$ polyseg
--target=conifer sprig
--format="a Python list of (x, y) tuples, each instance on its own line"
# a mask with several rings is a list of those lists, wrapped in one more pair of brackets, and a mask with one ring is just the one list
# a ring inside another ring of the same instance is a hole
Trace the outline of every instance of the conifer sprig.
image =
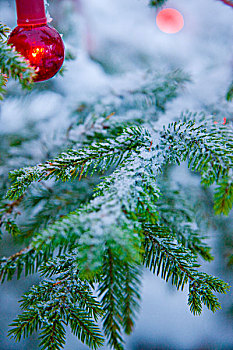
[(152, 6), (158, 8), (165, 4), (167, 1), (168, 0), (150, 0), (150, 6)]
[(9, 203), (3, 202), (5, 201), (0, 202), (0, 239), (1, 237), (3, 228), (9, 233), (14, 236), (18, 235), (20, 233), (20, 229), (19, 228), (15, 222), (15, 219), (19, 212), (17, 208), (21, 202), (23, 197), (19, 197), (17, 200), (12, 202), (13, 203)]
[(233, 157), (232, 153), (233, 149), (232, 134), (232, 127), (229, 125), (225, 126), (216, 126), (211, 119), (203, 120), (187, 120), (185, 115), (183, 122), (179, 123), (175, 122), (168, 125), (168, 128), (161, 133), (161, 147), (165, 153), (166, 152), (169, 163), (175, 163), (179, 164), (187, 159), (188, 159), (188, 167), (193, 171), (201, 173), (202, 182), (205, 186), (209, 186), (214, 183), (218, 183), (221, 179), (227, 177), (230, 170), (232, 172)]
[(146, 237), (145, 246), (145, 265), (155, 272), (167, 281), (171, 278), (172, 283), (179, 289), (183, 290), (185, 284), (189, 282), (189, 298), (188, 303), (190, 306), (190, 310), (194, 315), (202, 313), (202, 304), (206, 305), (213, 312), (220, 308), (220, 305), (216, 297), (212, 292), (226, 293), (229, 289), (228, 284), (219, 279), (206, 274), (198, 272), (196, 268), (199, 267), (194, 256), (191, 251), (184, 247), (176, 241), (174, 237), (168, 229), (163, 227), (151, 225), (144, 225), (144, 232)]
[(149, 134), (139, 127), (137, 128), (128, 128), (118, 137), (114, 141), (113, 139), (107, 140), (103, 143), (97, 143), (81, 150), (71, 150), (64, 152), (58, 157), (53, 160), (48, 161), (44, 164), (40, 164), (34, 167), (30, 167), (17, 170), (10, 173), (10, 177), (14, 182), (14, 183), (7, 193), (7, 198), (12, 199), (16, 199), (25, 192), (25, 191), (30, 184), (35, 181), (47, 180), (50, 178), (55, 177), (56, 180), (60, 179), (64, 181), (77, 178), (80, 180), (83, 176), (87, 176), (90, 172), (91, 176), (95, 171), (104, 173), (106, 171), (112, 166), (118, 165), (134, 151), (141, 147), (146, 143), (150, 142), (149, 138)]
[(216, 214), (221, 214), (228, 215), (231, 209), (232, 209), (233, 201), (233, 180), (231, 176), (224, 178), (219, 182), (218, 181), (218, 186), (215, 191), (214, 200), (215, 204), (214, 205), (214, 209)]
[[(161, 169), (158, 159), (163, 163), (175, 160), (179, 162), (187, 158), (188, 154), (188, 150), (184, 149), (185, 145), (184, 139), (186, 138), (191, 143), (200, 148), (200, 146), (194, 137), (195, 130), (202, 134), (200, 136), (201, 145), (203, 145), (203, 137), (209, 138), (206, 128), (206, 122), (201, 126), (196, 127), (194, 120), (190, 123), (181, 122), (176, 133), (176, 124), (169, 126), (167, 133), (169, 136), (168, 138), (164, 137), (164, 132), (162, 132), (162, 144), (161, 149), (166, 151), (161, 158), (161, 150), (157, 150), (158, 146), (154, 146), (154, 151), (150, 151), (151, 145), (147, 150), (147, 154), (148, 160), (142, 162), (141, 158), (146, 156), (145, 150), (142, 157), (136, 157), (136, 153), (132, 156), (137, 158), (125, 164), (125, 172), (123, 172), (124, 167), (114, 173), (98, 186), (96, 194), (96, 199), (90, 205), (78, 212), (70, 215), (64, 220), (66, 223), (64, 229), (68, 223), (72, 223), (71, 227), (82, 227), (83, 224), (79, 222), (78, 216), (86, 214), (85, 219), (86, 225), (95, 225), (95, 221), (88, 219), (88, 215), (92, 219), (94, 211), (97, 219), (102, 217), (102, 210), (106, 211), (106, 207), (105, 193), (107, 189), (108, 197), (111, 192), (110, 200), (111, 206), (109, 209), (109, 215), (112, 215), (112, 207), (114, 203), (118, 203), (120, 210), (121, 206), (127, 212), (134, 212), (130, 208), (136, 208), (138, 204), (138, 198), (142, 197), (141, 204), (144, 200), (147, 204), (147, 210), (150, 201), (148, 195), (144, 192), (151, 188), (153, 193), (154, 183), (150, 185), (148, 181), (158, 174)], [(39, 235), (34, 240), (34, 247), (45, 243), (48, 239), (56, 236), (56, 241), (58, 241), (59, 233), (59, 227), (62, 225), (60, 220), (57, 225), (52, 226), (48, 232), (44, 237)], [(89, 226), (86, 226), (86, 237), (90, 237), (85, 240), (91, 242), (85, 247), (85, 243), (81, 248), (82, 253), (80, 253), (82, 257), (81, 261), (85, 261), (88, 250), (91, 246), (93, 251), (92, 239), (90, 235), (92, 231)], [(229, 167), (232, 155), (227, 151), (225, 156), (220, 151), (220, 156), (223, 157), (227, 167)], [(135, 192), (135, 186), (139, 183), (138, 178), (135, 178), (135, 172), (140, 177), (142, 186), (139, 192)], [(199, 165), (201, 161), (206, 162), (206, 153), (202, 152), (198, 154), (199, 158)], [(174, 134), (175, 141), (173, 144), (172, 141), (170, 128)], [(147, 178), (145, 180), (145, 167), (149, 170)], [(179, 158), (173, 155), (178, 150)], [(154, 194), (154, 199), (158, 198), (158, 192)], [(147, 138), (148, 146), (150, 138), (147, 133)], [(223, 167), (224, 165), (219, 157), (219, 162)], [(127, 184), (129, 191), (128, 193), (124, 184)], [(138, 164), (139, 168), (133, 166), (133, 163)], [(181, 139), (183, 143), (179, 143), (179, 138), (181, 134)], [(134, 198), (135, 203), (132, 207), (132, 199)], [(116, 202), (113, 196), (118, 196)], [(225, 137), (227, 133), (229, 139), (230, 134), (226, 131)], [(122, 196), (123, 203), (120, 199), (119, 195)], [(164, 140), (168, 140), (166, 146)], [(124, 188), (123, 193), (119, 190)], [(185, 151), (181, 153), (180, 149)], [(122, 223), (126, 221), (121, 219)], [(115, 210), (116, 213), (121, 211)], [(203, 245), (200, 249), (204, 249)], [(222, 141), (219, 141), (221, 146)], [(93, 155), (96, 156), (96, 151)], [(154, 163), (157, 166), (154, 168)], [(97, 201), (97, 198), (102, 199)], [(94, 250), (96, 254), (98, 252)]]
[[(56, 247), (61, 248), (57, 255), (66, 254), (63, 262), (49, 262), (42, 269), (42, 273), (49, 276), (59, 272), (59, 281), (55, 282), (58, 299), (61, 290), (65, 285), (70, 272), (64, 276), (63, 266), (71, 266), (69, 252), (75, 256), (74, 263), (82, 280), (96, 281), (99, 285), (99, 294), (104, 312), (102, 317), (104, 330), (110, 346), (116, 349), (123, 349), (123, 331), (129, 333), (132, 329), (139, 298), (137, 291), (139, 285), (138, 274), (141, 261), (144, 256), (144, 264), (167, 281), (170, 279), (177, 289), (181, 289), (189, 282), (189, 302), (191, 313), (200, 314), (203, 304), (213, 311), (221, 307), (213, 292), (225, 293), (228, 289), (228, 285), (222, 281), (197, 270), (196, 255), (200, 254), (208, 260), (212, 259), (207, 248), (198, 235), (194, 217), (186, 210), (178, 210), (173, 223), (168, 217), (174, 209), (168, 198), (159, 202), (161, 194), (156, 180), (166, 165), (173, 163), (177, 164), (189, 158), (189, 166), (191, 170), (200, 172), (205, 184), (209, 185), (215, 182), (221, 185), (221, 181), (229, 176), (232, 166), (232, 128), (213, 126), (211, 120), (196, 116), (196, 120), (188, 120), (187, 116), (179, 122), (169, 124), (163, 131), (150, 134), (147, 130), (137, 127), (127, 129), (114, 140), (110, 139), (105, 142), (98, 143), (80, 150), (63, 153), (53, 161), (31, 168), (21, 169), (12, 173), (12, 177), (15, 182), (7, 194), (11, 197), (22, 195), (32, 181), (46, 179), (50, 177), (63, 180), (79, 178), (96, 170), (105, 171), (110, 168), (109, 164), (114, 165), (116, 169), (98, 185), (94, 197), (90, 202), (62, 218), (35, 235), (28, 249), (2, 263), (2, 276), (11, 278), (18, 266), (19, 274), (24, 266), (27, 272), (33, 272), (43, 261), (47, 261), (54, 254)], [(87, 318), (94, 315), (87, 306), (87, 294), (82, 304), (86, 315), (69, 305), (63, 319), (69, 323), (73, 332), (91, 347), (96, 347), (99, 339), (93, 340), (97, 329)], [(17, 336), (31, 334), (29, 330), (43, 327), (38, 319), (30, 325), (27, 323), (29, 310), (25, 310), (26, 320), (17, 320), (12, 331)], [(63, 329), (53, 312), (54, 329), (60, 330), (60, 336), (56, 346), (60, 346), (64, 340)], [(49, 336), (51, 328), (46, 326), (42, 335), (45, 347), (51, 342)], [(182, 217), (193, 225), (182, 225)], [(29, 333), (25, 333), (19, 324), (24, 324)], [(45, 281), (45, 289), (51, 286), (51, 281)], [(228, 209), (230, 204), (223, 201), (223, 207)], [(58, 304), (52, 304), (53, 309), (57, 310)], [(48, 301), (43, 299), (42, 306)]]
[(168, 128), (161, 133), (162, 143), (164, 143), (164, 150), (167, 154), (169, 162), (174, 162), (178, 164), (183, 161), (189, 158), (188, 166), (193, 171), (202, 173), (202, 183), (206, 185), (210, 185), (217, 181), (228, 172), (233, 160), (232, 149), (233, 151), (233, 143), (231, 138), (232, 132), (232, 128), (228, 125), (227, 127), (221, 126), (215, 126), (212, 119), (200, 121), (196, 120), (187, 120), (187, 116), (184, 116), (184, 120), (179, 123), (175, 122), (168, 125)]
[(103, 266), (103, 275), (102, 280), (99, 287), (99, 295), (102, 299), (103, 309), (105, 313), (103, 324), (103, 327), (108, 340), (110, 346), (118, 350), (123, 350), (123, 339), (121, 333), (121, 316), (120, 303), (122, 295), (122, 287), (121, 283), (123, 277), (119, 268), (119, 263), (116, 259), (115, 254), (112, 253), (111, 249), (107, 249)]
[[(50, 261), (42, 266), (41, 271), (46, 275), (53, 275), (58, 273), (60, 275), (53, 280), (46, 280), (42, 282), (37, 286), (32, 287), (29, 292), (24, 295), (21, 301), (21, 306), (24, 311), (11, 325), (13, 328), (9, 331), (9, 335), (14, 336), (17, 341), (20, 340), (21, 336), (26, 337), (30, 335), (33, 331), (41, 330), (40, 337), (41, 341), (40, 344), (42, 349), (52, 349), (50, 350), (60, 349), (65, 343), (65, 330), (63, 325), (70, 325), (71, 330), (78, 338), (92, 349), (96, 349), (104, 343), (99, 328), (95, 322), (102, 313), (100, 305), (93, 296), (90, 286), (78, 278), (78, 271), (75, 265), (75, 258), (71, 255), (67, 255), (54, 261)], [(54, 264), (59, 263), (59, 268)]]
[(4, 24), (0, 22), (0, 43), (1, 43), (5, 42), (10, 32), (10, 28), (5, 25)]
[(3, 100), (4, 95), (6, 92), (6, 85), (8, 80), (6, 75), (4, 74), (0, 74), (0, 100)]
[(107, 248), (105, 254), (98, 292), (104, 310), (103, 323), (105, 334), (108, 340), (109, 345), (115, 349), (124, 349), (123, 344), (122, 331), (129, 335), (132, 332), (135, 318), (139, 307), (140, 293), (139, 293), (141, 282), (140, 283), (141, 271), (141, 266), (128, 263), (122, 263), (121, 259), (111, 249)]
[(229, 102), (233, 100), (233, 82), (232, 82), (228, 89), (226, 96), (226, 100)]

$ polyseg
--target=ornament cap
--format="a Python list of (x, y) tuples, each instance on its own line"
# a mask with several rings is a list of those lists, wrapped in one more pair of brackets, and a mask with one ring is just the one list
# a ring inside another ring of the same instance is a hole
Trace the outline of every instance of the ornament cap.
[(47, 24), (47, 17), (46, 19), (44, 0), (16, 0), (17, 16), (17, 22), (18, 26), (37, 25)]

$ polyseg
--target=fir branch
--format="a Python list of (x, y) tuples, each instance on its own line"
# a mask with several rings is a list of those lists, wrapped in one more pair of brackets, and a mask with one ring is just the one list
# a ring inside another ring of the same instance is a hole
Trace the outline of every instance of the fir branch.
[[(89, 285), (85, 282), (80, 281), (78, 277), (78, 273), (73, 255), (68, 255), (42, 265), (41, 271), (45, 274), (52, 274), (59, 273), (59, 279), (44, 281), (37, 286), (32, 287), (30, 291), (24, 295), (21, 301), (21, 306), (24, 311), (12, 324), (13, 329), (9, 330), (9, 335), (14, 336), (16, 340), (20, 340), (21, 336), (26, 337), (39, 328), (41, 331), (40, 336), (42, 349), (60, 349), (65, 344), (65, 331), (62, 324), (69, 324), (73, 333), (83, 342), (93, 349), (97, 349), (103, 342), (100, 332), (98, 327), (92, 319), (92, 314), (96, 320), (103, 314), (99, 304), (93, 296)], [(57, 270), (53, 264), (60, 263), (61, 267)]]
[(29, 188), (21, 205), (21, 211), (27, 212), (28, 219), (21, 228), (27, 237), (31, 236), (34, 232), (38, 232), (47, 227), (62, 217), (75, 210), (89, 201), (93, 194), (93, 189), (99, 181), (99, 177), (95, 175), (96, 176), (85, 178), (80, 181), (66, 182), (54, 182), (49, 186), (43, 181)]
[(76, 221), (71, 217), (68, 222), (67, 217), (63, 217), (55, 223), (52, 227), (53, 230), (44, 230), (42, 234), (38, 234), (27, 247), (9, 257), (8, 258), (4, 257), (0, 259), (0, 281), (3, 282), (7, 277), (7, 280), (11, 280), (16, 272), (19, 279), (23, 271), (25, 272), (25, 276), (35, 273), (38, 270), (42, 263), (46, 261), (53, 256), (55, 249), (59, 247), (59, 255), (66, 251), (70, 251), (74, 244), (77, 239), (77, 235), (75, 233), (75, 225)]
[(191, 274), (194, 270), (193, 271), (193, 267), (197, 267), (199, 266), (194, 264), (195, 258), (189, 250), (185, 248), (175, 240), (174, 236), (172, 236), (168, 228), (161, 226), (156, 225), (144, 224), (143, 229), (146, 238), (145, 243), (145, 249), (144, 262), (145, 266), (151, 270), (158, 275), (161, 271), (161, 277), (167, 281), (172, 277), (172, 282), (177, 288), (183, 290), (184, 286), (187, 282), (189, 275), (192, 280), (193, 278)]
[(101, 298), (101, 302), (105, 313), (104, 317), (103, 326), (105, 334), (107, 337), (109, 345), (113, 348), (119, 350), (123, 350), (123, 339), (121, 333), (121, 315), (119, 299), (120, 301), (122, 296), (121, 283), (121, 272), (119, 268), (119, 263), (111, 250), (112, 249), (107, 249), (103, 266), (103, 273), (98, 291), (98, 294)]
[[(53, 241), (53, 246), (57, 246), (54, 242), (59, 242), (59, 238), (64, 241), (64, 233), (61, 236), (60, 232), (73, 232), (76, 227), (74, 236), (80, 248), (79, 252), (80, 266), (82, 273), (94, 273), (93, 266), (96, 272), (100, 269), (102, 258), (104, 253), (103, 248), (107, 235), (110, 239), (112, 230), (116, 231), (118, 237), (128, 237), (128, 243), (125, 247), (118, 239), (117, 248), (120, 254), (125, 257), (130, 252), (131, 257), (135, 256), (135, 250), (132, 238), (129, 238), (133, 234), (134, 226), (130, 224), (125, 213), (132, 219), (139, 203), (147, 202), (146, 208), (142, 207), (143, 213), (157, 212), (154, 209), (154, 204), (151, 204), (153, 211), (148, 207), (149, 203), (155, 202), (158, 197), (158, 192), (154, 191), (155, 186), (154, 179), (162, 169), (162, 165), (169, 161), (174, 161), (174, 159), (179, 162), (187, 157), (189, 152), (185, 140), (187, 139), (187, 143), (199, 147), (203, 146), (203, 139), (208, 141), (212, 133), (208, 134), (205, 121), (202, 125), (195, 125), (195, 121), (186, 122), (182, 122), (169, 125), (166, 132), (161, 134), (163, 154), (156, 144), (151, 148), (150, 136), (146, 136), (148, 141), (148, 148), (146, 153), (142, 147), (141, 154), (134, 153), (126, 162), (124, 166), (117, 170), (101, 184), (99, 185), (96, 194), (96, 198), (89, 205), (74, 213), (67, 216), (42, 234), (34, 237), (33, 247), (39, 247), (47, 242)], [(221, 165), (223, 174), (225, 170), (222, 160), (223, 156), (227, 167), (230, 164), (232, 155), (230, 155), (227, 148), (226, 155), (220, 152), (220, 157), (214, 148), (214, 155)], [(228, 137), (227, 143), (230, 143), (229, 138), (232, 134), (224, 128), (220, 128), (220, 132)], [(113, 217), (114, 212), (114, 221), (117, 225), (108, 222), (103, 220), (104, 217)], [(98, 240), (97, 245), (94, 233), (97, 227), (100, 233)], [(206, 153), (201, 152), (200, 155), (206, 165)], [(171, 131), (172, 129), (174, 133), (174, 142), (172, 144)], [(81, 232), (86, 232), (82, 236), (82, 240), (79, 239)], [(213, 135), (216, 136), (217, 130), (215, 129)], [(178, 152), (178, 158), (173, 148)], [(212, 151), (211, 147), (212, 143), (209, 147), (210, 152)], [(151, 197), (152, 192), (154, 197), (153, 201)], [(121, 222), (121, 227), (119, 230), (119, 222)], [(145, 173), (146, 168), (148, 172), (147, 176)], [(180, 152), (187, 148), (186, 152)], [(197, 134), (199, 138), (193, 136)], [(99, 219), (102, 223), (100, 227)], [(171, 150), (171, 144), (174, 146)], [(91, 244), (94, 239), (95, 243)], [(154, 220), (156, 221), (156, 214)]]
[(150, 6), (158, 8), (165, 4), (167, 1), (168, 0), (150, 0), (150, 4), (149, 4)]
[(15, 221), (16, 216), (21, 213), (15, 209), (20, 205), (20, 204), (23, 198), (23, 195), (16, 200), (11, 203), (0, 203), (0, 236), (2, 232), (2, 228), (3, 228), (12, 235), (15, 236), (19, 234), (20, 234), (20, 230), (18, 226)]
[(25, 272), (25, 276), (36, 272), (42, 262), (47, 260), (52, 254), (49, 244), (42, 250), (36, 251), (30, 244), (28, 247), (24, 248), (20, 251), (7, 258), (3, 256), (0, 260), (0, 281), (3, 283), (5, 279), (11, 280), (17, 271), (17, 278), (20, 278), (21, 275), (24, 269)]
[(198, 117), (197, 120), (189, 120), (190, 115), (186, 115), (183, 122), (176, 122), (169, 124), (167, 129), (164, 128), (164, 132), (161, 132), (161, 147), (166, 154), (169, 163), (175, 163), (179, 164), (189, 158), (188, 166), (193, 171), (200, 172), (202, 179), (202, 183), (206, 186), (216, 183), (227, 175), (232, 165), (233, 159), (232, 150), (233, 152), (232, 131), (229, 125), (227, 126), (218, 126), (214, 124), (212, 119), (205, 119)]
[[(225, 293), (229, 286), (220, 280), (197, 271), (196, 254), (205, 246), (196, 239), (197, 234), (190, 225), (182, 231), (177, 218), (178, 225), (171, 225), (162, 212), (158, 200), (160, 193), (155, 180), (166, 164), (174, 162), (178, 164), (189, 156), (192, 170), (197, 170), (209, 177), (207, 183), (214, 182), (206, 167), (218, 167), (218, 175), (213, 179), (217, 182), (228, 174), (232, 163), (232, 155), (228, 150), (232, 145), (231, 130), (224, 127), (217, 128), (210, 126), (210, 121), (184, 121), (168, 125), (163, 131), (152, 137), (149, 132), (140, 128), (128, 129), (114, 141), (109, 140), (105, 143), (95, 144), (76, 153), (74, 158), (68, 158), (67, 152), (55, 169), (50, 163), (43, 164), (44, 170), (38, 175), (34, 169), (28, 176), (27, 170), (21, 169), (13, 175), (20, 185), (20, 179), (27, 184), (34, 178), (48, 177), (46, 171), (57, 171), (57, 178), (64, 179), (64, 167), (67, 171), (67, 164), (79, 168), (77, 176), (90, 170), (85, 167), (88, 161), (95, 170), (95, 161), (101, 169), (106, 169), (112, 157), (121, 157), (121, 161), (117, 160), (117, 169), (98, 185), (94, 198), (87, 204), (57, 221), (46, 229), (35, 235), (27, 251), (11, 257), (2, 264), (2, 275), (11, 277), (19, 265), (21, 270), (25, 263), (26, 271), (33, 271), (42, 258), (45, 262), (52, 255), (56, 248), (60, 246), (59, 257), (65, 249), (75, 255), (75, 265), (80, 278), (100, 281), (99, 293), (102, 298), (103, 307), (107, 312), (104, 317), (104, 329), (110, 345), (118, 350), (123, 348), (122, 329), (128, 334), (132, 329), (139, 294), (135, 291), (138, 284), (136, 273), (142, 252), (141, 245), (145, 237), (145, 264), (166, 280), (172, 279), (172, 283), (179, 289), (189, 282), (189, 303), (191, 311), (195, 314), (200, 314), (203, 304), (213, 311), (217, 310), (220, 305), (213, 292)], [(89, 322), (90, 317), (96, 319), (88, 295), (82, 291), (81, 295), (82, 303), (78, 306), (84, 309), (85, 315), (70, 307), (66, 308), (65, 321), (71, 314), (72, 318), (69, 322), (73, 332), (82, 340), (94, 347), (93, 338), (86, 329), (96, 331)], [(42, 268), (42, 273), (49, 276), (59, 272), (59, 279), (54, 282), (49, 282), (53, 289), (58, 291), (63, 290), (70, 279), (65, 267), (70, 265), (70, 259), (56, 260)], [(192, 218), (187, 211), (177, 213), (187, 219)], [(51, 328), (46, 328), (44, 336), (46, 345), (48, 343), (46, 336)], [(208, 149), (209, 155), (198, 151)], [(193, 153), (197, 152), (198, 166)], [(208, 163), (209, 156), (216, 161)], [(26, 329), (30, 330), (32, 326), (26, 323)], [(192, 251), (184, 247), (191, 245)], [(56, 323), (56, 312), (52, 318)], [(222, 136), (217, 139), (217, 132)], [(186, 234), (190, 235), (191, 239), (187, 239)], [(51, 304), (56, 310), (57, 305)], [(37, 297), (33, 294), (35, 302)]]
[(122, 305), (122, 326), (125, 332), (128, 336), (133, 330), (135, 317), (139, 309), (140, 292), (142, 270), (141, 266), (129, 264), (128, 263), (123, 266), (122, 270), (123, 282), (122, 280), (123, 289), (121, 305)]
[(0, 22), (0, 43), (2, 43), (6, 41), (8, 36), (10, 32), (10, 28), (5, 25), (4, 24)]
[[(64, 283), (68, 283), (67, 280), (72, 276), (78, 275), (78, 267), (75, 250), (71, 253), (67, 253), (58, 257), (49, 260), (41, 265), (39, 269), (40, 274), (44, 276), (49, 277), (56, 275), (59, 275), (59, 279), (52, 285), (55, 286)], [(77, 295), (78, 293), (80, 307), (86, 311), (89, 316), (94, 318), (95, 321), (97, 321), (99, 316), (102, 315), (102, 310), (99, 303), (92, 297), (91, 287), (89, 283), (84, 281), (79, 281), (79, 289), (76, 290)]]
[(143, 109), (144, 112), (146, 109), (153, 108), (154, 113), (159, 112), (165, 112), (167, 102), (173, 100), (184, 87), (186, 83), (191, 81), (190, 76), (179, 69), (177, 69), (162, 76), (162, 75), (158, 73), (154, 73), (150, 71), (147, 72), (147, 77), (144, 83), (131, 90), (128, 95), (123, 94), (122, 98), (128, 106), (130, 102), (137, 108)]
[[(74, 244), (79, 245), (79, 251), (78, 255), (81, 269), (83, 274), (92, 274), (102, 268), (101, 267), (104, 252), (103, 248), (107, 239), (111, 245), (125, 261), (138, 259), (138, 251), (140, 244), (139, 238), (135, 232), (134, 226), (125, 215), (126, 211), (128, 216), (132, 215), (138, 204), (138, 198), (147, 201), (151, 208), (154, 208), (154, 203), (158, 196), (157, 188), (151, 182), (153, 178), (150, 168), (150, 164), (152, 161), (152, 152), (148, 159), (144, 160), (144, 147), (140, 158), (135, 157), (137, 153), (133, 154), (128, 160), (124, 169), (117, 170), (101, 184), (99, 185), (96, 194), (96, 198), (87, 205), (72, 213), (62, 218), (45, 230), (34, 236), (27, 258), (30, 263), (29, 271), (34, 271), (35, 268), (34, 263), (38, 256), (42, 257), (45, 250), (44, 260), (60, 245), (65, 248)], [(7, 275), (11, 278), (18, 264), (23, 267), (26, 261), (26, 257), (22, 256), (17, 259), (17, 263), (11, 259), (3, 259), (2, 264), (3, 276)], [(149, 137), (148, 144), (148, 152), (150, 146)], [(149, 200), (149, 193), (151, 193), (151, 200)], [(97, 230), (100, 234), (96, 237)], [(145, 166), (147, 170), (145, 173)]]
[(65, 333), (66, 335), (65, 329), (62, 323), (63, 322), (59, 322), (56, 311), (48, 317), (48, 320), (49, 324), (41, 327), (41, 332), (39, 338), (40, 340), (41, 338), (40, 345), (42, 350), (57, 350), (62, 349), (65, 343)]
[(139, 291), (140, 287), (141, 266), (128, 263), (123, 263), (117, 254), (111, 249), (107, 248), (104, 260), (98, 293), (105, 312), (103, 319), (103, 325), (108, 341), (109, 345), (115, 349), (123, 349), (122, 329), (127, 334), (131, 333), (133, 329), (134, 321), (137, 312), (139, 308), (138, 302), (140, 299)]
[(6, 92), (6, 85), (8, 80), (6, 75), (5, 74), (1, 74), (0, 72), (0, 100), (3, 100), (4, 95)]
[(228, 215), (233, 205), (233, 183), (232, 178), (227, 177), (218, 182), (218, 186), (216, 190), (215, 189), (214, 202), (214, 206), (215, 214), (221, 214)]
[(229, 102), (233, 100), (233, 82), (232, 82), (228, 89), (226, 96), (226, 100)]
[(0, 238), (2, 233), (2, 228), (4, 228), (6, 232), (7, 232), (13, 236), (16, 236), (20, 234), (21, 232), (19, 228), (15, 222), (10, 218), (0, 218)]
[(57, 180), (60, 179), (65, 181), (79, 177), (85, 176), (89, 173), (93, 174), (95, 171), (104, 172), (114, 165), (118, 165), (128, 157), (133, 151), (148, 142), (148, 135), (143, 132), (141, 128), (127, 128), (125, 132), (114, 140), (109, 140), (102, 143), (93, 144), (89, 147), (79, 151), (71, 150), (63, 153), (58, 157), (53, 160), (48, 161), (44, 164), (40, 164), (34, 167), (25, 168), (14, 171), (10, 173), (10, 177), (14, 182), (7, 194), (7, 198), (16, 199), (25, 192), (27, 188), (32, 182), (37, 181), (46, 180), (53, 177)]
[(192, 255), (191, 251), (176, 242), (170, 232), (166, 228), (152, 225), (144, 225), (144, 234), (146, 235), (145, 265), (158, 274), (161, 273), (161, 277), (167, 281), (171, 278), (172, 283), (179, 289), (183, 290), (185, 284), (189, 282), (189, 296), (188, 303), (190, 306), (190, 310), (194, 315), (201, 314), (202, 308), (202, 304), (206, 305), (213, 312), (220, 308), (220, 304), (213, 292), (223, 293), (225, 294), (229, 289), (229, 285), (221, 280), (204, 273), (200, 273), (195, 268), (200, 266), (196, 262), (195, 256)]

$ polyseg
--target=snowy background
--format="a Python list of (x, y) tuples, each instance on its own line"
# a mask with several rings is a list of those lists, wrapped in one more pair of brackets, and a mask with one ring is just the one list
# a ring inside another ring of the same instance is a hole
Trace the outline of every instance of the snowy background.
[[(140, 72), (149, 68), (153, 70), (165, 71), (169, 68), (180, 68), (191, 75), (193, 82), (187, 85), (181, 96), (168, 105), (167, 113), (158, 119), (158, 127), (175, 118), (185, 109), (199, 111), (213, 105), (222, 109), (223, 117), (233, 118), (233, 103), (224, 103), (224, 97), (233, 77), (233, 9), (216, 0), (169, 0), (166, 7), (174, 7), (184, 15), (185, 26), (182, 31), (174, 35), (164, 34), (156, 26), (156, 10), (147, 6), (147, 0), (91, 0), (87, 1), (51, 0), (49, 10), (54, 25), (64, 34), (67, 46), (76, 56), (76, 60), (65, 63), (67, 70), (63, 77), (57, 76), (48, 83), (40, 83), (38, 89), (27, 94), (13, 83), (9, 83), (9, 90), (16, 90), (2, 103), (0, 111), (0, 136), (6, 132), (16, 132), (32, 121), (39, 121), (40, 133), (45, 144), (56, 141), (70, 122), (70, 114), (82, 102), (94, 101), (112, 91), (117, 91), (123, 88), (135, 87), (140, 76)], [(233, 349), (232, 322), (224, 311), (213, 314), (205, 309), (201, 317), (195, 317), (190, 314), (187, 304), (187, 291), (180, 293), (150, 273), (144, 275), (141, 311), (133, 335), (126, 339), (126, 349), (144, 350), (163, 349)], [(38, 343), (35, 337), (17, 344), (6, 338), (7, 326), (19, 311), (17, 302), (25, 289), (29, 287), (35, 277), (18, 283), (14, 281), (3, 285), (1, 289), (0, 318), (0, 350), (37, 349)], [(9, 26), (15, 27), (14, 1), (0, 0), (0, 20)], [(65, 350), (88, 349), (79, 343), (73, 336), (69, 336)], [(217, 257), (214, 263), (206, 267), (208, 271), (224, 278), (224, 273), (219, 265), (220, 261)], [(230, 294), (226, 297), (220, 297), (224, 308), (227, 299), (231, 298)], [(40, 151), (36, 146), (32, 151), (40, 156)]]

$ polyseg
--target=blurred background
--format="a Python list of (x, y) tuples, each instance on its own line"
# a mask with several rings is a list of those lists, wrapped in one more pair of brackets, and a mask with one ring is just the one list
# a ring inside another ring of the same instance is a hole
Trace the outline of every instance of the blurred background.
[[(158, 117), (157, 125), (165, 124), (179, 116), (181, 112), (187, 109), (194, 111), (209, 111), (215, 114), (219, 123), (224, 117), (229, 121), (233, 121), (233, 103), (225, 100), (226, 91), (233, 79), (233, 9), (217, 0), (172, 0), (167, 2), (166, 7), (173, 7), (180, 11), (184, 18), (185, 26), (179, 33), (171, 35), (161, 32), (156, 25), (156, 9), (149, 7), (147, 0), (50, 0), (47, 8), (53, 24), (63, 36), (67, 51), (73, 60), (66, 60), (63, 76), (58, 75), (49, 81), (37, 84), (31, 92), (23, 91), (13, 80), (8, 83), (8, 93), (0, 108), (0, 137), (1, 141), (0, 176), (3, 181), (9, 170), (28, 164), (33, 164), (56, 155), (64, 143), (65, 135), (75, 122), (75, 114), (87, 105), (104, 98), (110, 93), (135, 87), (143, 70), (164, 71), (179, 68), (191, 75), (192, 83), (188, 84), (181, 95), (167, 105), (166, 112)], [(232, 291), (220, 298), (223, 308), (214, 315), (205, 309), (200, 317), (194, 317), (189, 311), (187, 304), (187, 289), (182, 293), (149, 272), (144, 273), (141, 308), (133, 335), (126, 339), (126, 349), (133, 350), (176, 349), (212, 349), (233, 349), (233, 312)], [(0, 350), (23, 350), (39, 349), (37, 335), (16, 344), (7, 337), (8, 326), (19, 312), (18, 301), (23, 293), (34, 283), (38, 282), (38, 275), (3, 283), (0, 289)], [(205, 263), (203, 269), (232, 283), (232, 267), (228, 266), (226, 258), (233, 246), (232, 223), (232, 214), (227, 218), (218, 218), (216, 227), (208, 232), (211, 238), (215, 260), (210, 264)], [(0, 20), (11, 28), (16, 26), (15, 3), (11, 0), (0, 0)], [(20, 245), (7, 236), (0, 250), (0, 254), (8, 256), (16, 251)], [(174, 176), (188, 186), (190, 181), (197, 181), (184, 169), (175, 170)], [(68, 333), (65, 350), (88, 349)], [(3, 196), (7, 185), (3, 185), (0, 192)], [(20, 144), (20, 150), (14, 146)]]

